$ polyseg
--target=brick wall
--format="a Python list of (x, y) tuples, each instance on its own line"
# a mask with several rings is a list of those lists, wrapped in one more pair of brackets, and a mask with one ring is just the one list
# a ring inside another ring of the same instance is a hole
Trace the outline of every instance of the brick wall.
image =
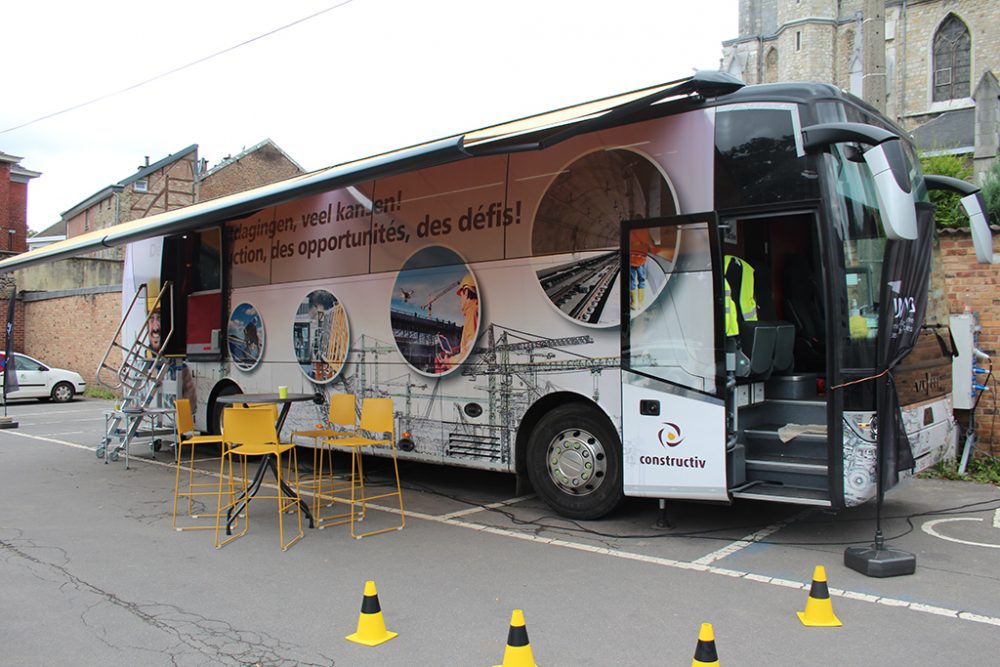
[[(970, 235), (967, 230), (942, 232), (934, 272), (943, 277), (949, 308), (950, 313), (962, 313), (967, 305), (976, 314), (981, 328), (978, 337), (978, 346), (994, 359), (996, 371), (1000, 375), (1000, 266), (978, 264)], [(979, 450), (1000, 456), (1000, 398), (997, 393), (1000, 383), (991, 382), (991, 390), (983, 395), (976, 413)], [(1000, 251), (1000, 235), (994, 230), (994, 252)], [(962, 411), (955, 411), (960, 421), (968, 419)]]
[(199, 185), (199, 201), (204, 201), (291, 178), (304, 172), (279, 150), (270, 144), (265, 144), (258, 149), (208, 173)]
[[(15, 327), (13, 333), (13, 350), (17, 352), (29, 353), (25, 350), (24, 311), (24, 304), (19, 298), (15, 302), (15, 316), (14, 314)], [(9, 302), (6, 298), (0, 301), (0, 350), (6, 350), (6, 325)], [(9, 291), (5, 289), (1, 292), (6, 295)]]
[(121, 292), (115, 291), (103, 293), (76, 295), (24, 302), (24, 317), (17, 320), (23, 324), (23, 352), (53, 366), (79, 372), (89, 384), (96, 384), (95, 371), (118, 328), (121, 318)]

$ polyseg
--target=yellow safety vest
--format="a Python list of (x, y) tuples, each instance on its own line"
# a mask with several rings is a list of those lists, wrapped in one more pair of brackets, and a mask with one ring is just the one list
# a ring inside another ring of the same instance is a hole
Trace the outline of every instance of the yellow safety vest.
[[(757, 321), (757, 306), (754, 296), (754, 270), (746, 261), (734, 256), (726, 255), (724, 259), (724, 267), (723, 271), (725, 290), (725, 323), (727, 336), (734, 336), (739, 334), (739, 316), (741, 313), (743, 321)], [(737, 311), (736, 306), (733, 300), (731, 287), (725, 277), (731, 262), (735, 260), (742, 270), (739, 294), (739, 311)]]

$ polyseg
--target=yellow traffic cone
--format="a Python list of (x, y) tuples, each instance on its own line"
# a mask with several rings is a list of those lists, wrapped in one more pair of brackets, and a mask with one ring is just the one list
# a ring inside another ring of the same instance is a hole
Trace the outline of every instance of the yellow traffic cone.
[(719, 666), (719, 662), (715, 645), (713, 629), (711, 623), (702, 623), (700, 630), (695, 655), (692, 663), (692, 667), (704, 667)]
[(506, 647), (502, 664), (493, 667), (537, 667), (533, 657), (524, 620), (523, 611), (519, 609), (515, 609), (512, 614)]
[(803, 625), (815, 627), (837, 627), (843, 625), (833, 611), (828, 588), (825, 567), (820, 565), (815, 567), (812, 583), (805, 610), (800, 612), (796, 612)]
[(345, 637), (350, 641), (368, 646), (375, 646), (385, 642), (397, 636), (399, 634), (387, 630), (383, 618), (374, 581), (368, 580), (365, 585), (363, 602), (358, 621), (356, 632)]

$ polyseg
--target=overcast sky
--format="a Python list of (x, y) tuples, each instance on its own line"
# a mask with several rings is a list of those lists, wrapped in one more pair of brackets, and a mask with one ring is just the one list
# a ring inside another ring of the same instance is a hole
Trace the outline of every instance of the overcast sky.
[[(116, 0), (69, 3), (61, 0), (6, 3), (3, 13), (5, 57), (0, 125), (0, 151), (22, 157), (21, 166), (43, 173), (29, 184), (28, 226), (37, 232), (58, 221), (60, 214), (106, 186), (130, 176), (148, 155), (152, 162), (195, 143), (210, 165), (270, 137), (307, 171), (527, 115), (679, 78), (699, 69), (718, 69), (724, 40), (737, 37), (737, 0), (623, 0), (586, 2), (555, 0), (291, 0), (174, 0), (166, 4)], [(332, 7), (313, 18), (122, 93), (115, 93)], [(103, 100), (12, 130), (8, 129), (103, 96)]]

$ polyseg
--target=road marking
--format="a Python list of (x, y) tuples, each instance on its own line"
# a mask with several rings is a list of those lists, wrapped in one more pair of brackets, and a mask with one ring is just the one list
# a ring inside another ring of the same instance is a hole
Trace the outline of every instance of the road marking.
[[(9, 415), (15, 418), (33, 416), (42, 416), (51, 418), (54, 414), (50, 409), (49, 411), (39, 412), (31, 412), (19, 413), (15, 415)], [(71, 413), (93, 413), (93, 409), (60, 409), (57, 414), (59, 415)], [(103, 417), (86, 420), (87, 421), (98, 421), (103, 420)]]
[(706, 555), (694, 561), (695, 564), (704, 565), (709, 565), (715, 562), (731, 555), (755, 543), (780, 530), (796, 520), (807, 512), (808, 510), (787, 519), (768, 526), (728, 545)]
[(448, 514), (440, 515), (440, 518), (446, 520), (457, 518), (497, 508), (513, 505), (534, 497), (534, 493), (506, 500), (453, 512)]
[[(681, 570), (695, 571), (798, 590), (807, 591), (811, 589), (811, 581), (806, 583), (698, 563), (641, 554), (524, 533), (509, 529), (472, 523), (419, 512), (405, 511), (408, 517), (505, 537), (583, 552)], [(967, 621), (1000, 627), (1000, 617), (995, 617), (887, 597), (829, 587), (830, 596), (894, 607)], [(29, 434), (5, 431), (11, 435), (44, 441), (94, 452), (94, 447)], [(175, 464), (144, 458), (135, 458), (134, 461), (175, 469)], [(367, 504), (369, 509), (399, 514), (399, 509), (372, 504)], [(314, 495), (306, 492), (300, 495)], [(218, 473), (205, 473), (214, 476)]]
[(88, 450), (92, 452), (96, 449), (93, 447), (79, 444), (57, 439), (34, 435), (26, 433), (13, 431), (6, 431), (3, 433), (15, 436), (25, 438), (43, 441), (79, 449)]
[(1000, 507), (994, 513), (993, 523), (993, 527), (1000, 529)]
[[(932, 520), (924, 523), (921, 527), (924, 532), (935, 537), (948, 541), (962, 544), (990, 548), (1000, 549), (1000, 544), (983, 543), (950, 537), (939, 533), (935, 530), (935, 526), (946, 523), (964, 521), (984, 521), (979, 517), (955, 517)], [(997, 517), (995, 514), (994, 519), (993, 527), (1000, 527), (997, 524)]]

